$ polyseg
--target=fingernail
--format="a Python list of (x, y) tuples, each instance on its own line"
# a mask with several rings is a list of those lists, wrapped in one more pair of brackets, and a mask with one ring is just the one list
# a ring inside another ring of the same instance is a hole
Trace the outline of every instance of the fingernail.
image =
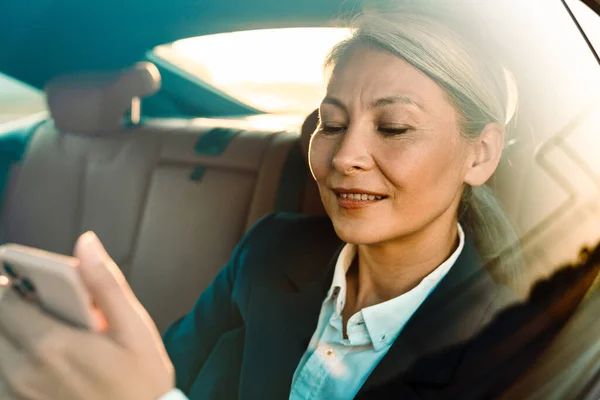
[(82, 235), (82, 250), (85, 249), (84, 251), (87, 255), (88, 259), (94, 259), (97, 261), (102, 261), (106, 258), (107, 254), (105, 250), (103, 245), (97, 235), (92, 231), (88, 231)]
[(98, 244), (99, 240), (96, 235), (93, 231), (88, 231), (80, 235), (75, 246), (74, 253), (78, 258), (84, 257), (88, 257), (92, 256), (92, 257), (98, 253)]
[(82, 235), (82, 244), (91, 251), (96, 254), (101, 254), (102, 252), (102, 248), (101, 243), (97, 235), (92, 231), (88, 231)]
[(96, 234), (92, 231), (88, 231), (81, 235), (81, 239), (84, 243), (88, 243), (97, 242), (98, 240), (98, 238)]

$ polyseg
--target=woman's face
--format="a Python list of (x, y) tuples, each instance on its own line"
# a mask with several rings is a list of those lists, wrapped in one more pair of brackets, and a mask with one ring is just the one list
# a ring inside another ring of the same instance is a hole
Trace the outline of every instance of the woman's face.
[(460, 137), (456, 110), (447, 99), (443, 89), (428, 77), (400, 58), (386, 52), (365, 47), (357, 49), (347, 61), (335, 69), (329, 83), (326, 96), (320, 108), (320, 125), (310, 141), (310, 167), (318, 185), (324, 206), (341, 240), (356, 244), (385, 244), (435, 227), (447, 229), (456, 223), (456, 216), (465, 181), (465, 175), (472, 160), (471, 142)]

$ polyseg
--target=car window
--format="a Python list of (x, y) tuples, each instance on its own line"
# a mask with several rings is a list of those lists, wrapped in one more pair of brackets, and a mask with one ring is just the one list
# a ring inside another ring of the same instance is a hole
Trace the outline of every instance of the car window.
[(47, 109), (43, 93), (39, 90), (35, 89), (4, 74), (0, 73), (0, 124), (9, 122), (34, 114), (41, 112), (48, 110)]
[(227, 33), (196, 37), (177, 41), (154, 49), (156, 55), (192, 74), (221, 91), (252, 107), (265, 112), (290, 113), (296, 112), (308, 113), (318, 105), (323, 94), (324, 75), (323, 68), (323, 60), (333, 45), (349, 36), (351, 30), (343, 28), (287, 28), (285, 29), (267, 29)]
[(600, 52), (600, 16), (596, 15), (586, 4), (579, 0), (567, 0), (566, 2), (572, 12), (577, 20), (590, 43), (594, 48), (596, 52)]

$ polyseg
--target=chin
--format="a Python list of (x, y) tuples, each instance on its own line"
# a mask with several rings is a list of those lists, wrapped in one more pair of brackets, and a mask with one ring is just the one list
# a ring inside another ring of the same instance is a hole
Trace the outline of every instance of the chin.
[(341, 240), (347, 243), (358, 245), (364, 245), (375, 244), (384, 241), (381, 230), (382, 224), (375, 221), (365, 221), (349, 220), (345, 218), (333, 217), (331, 219), (336, 233)]

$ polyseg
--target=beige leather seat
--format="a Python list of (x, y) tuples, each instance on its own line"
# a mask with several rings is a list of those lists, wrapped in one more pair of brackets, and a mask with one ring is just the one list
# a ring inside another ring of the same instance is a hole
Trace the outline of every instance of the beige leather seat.
[[(286, 178), (287, 171), (295, 171), (296, 181), (309, 183), (307, 170), (299, 151), (299, 133), (274, 130), (254, 130), (250, 121), (212, 120), (204, 119), (147, 121), (139, 123), (139, 98), (156, 92), (160, 86), (160, 76), (153, 64), (143, 63), (132, 69), (113, 74), (71, 76), (56, 80), (47, 87), (47, 96), (52, 119), (40, 126), (34, 133), (22, 162), (14, 170), (9, 185), (0, 229), (5, 242), (15, 242), (69, 255), (78, 235), (88, 230), (96, 232), (113, 258), (122, 269), (137, 295), (161, 330), (189, 309), (220, 268), (226, 263), (234, 247), (248, 228), (265, 214), (285, 207), (279, 181), (287, 179), (287, 187), (302, 197), (303, 191)], [(300, 198), (296, 207), (305, 209)], [(214, 142), (221, 148), (215, 153)]]

